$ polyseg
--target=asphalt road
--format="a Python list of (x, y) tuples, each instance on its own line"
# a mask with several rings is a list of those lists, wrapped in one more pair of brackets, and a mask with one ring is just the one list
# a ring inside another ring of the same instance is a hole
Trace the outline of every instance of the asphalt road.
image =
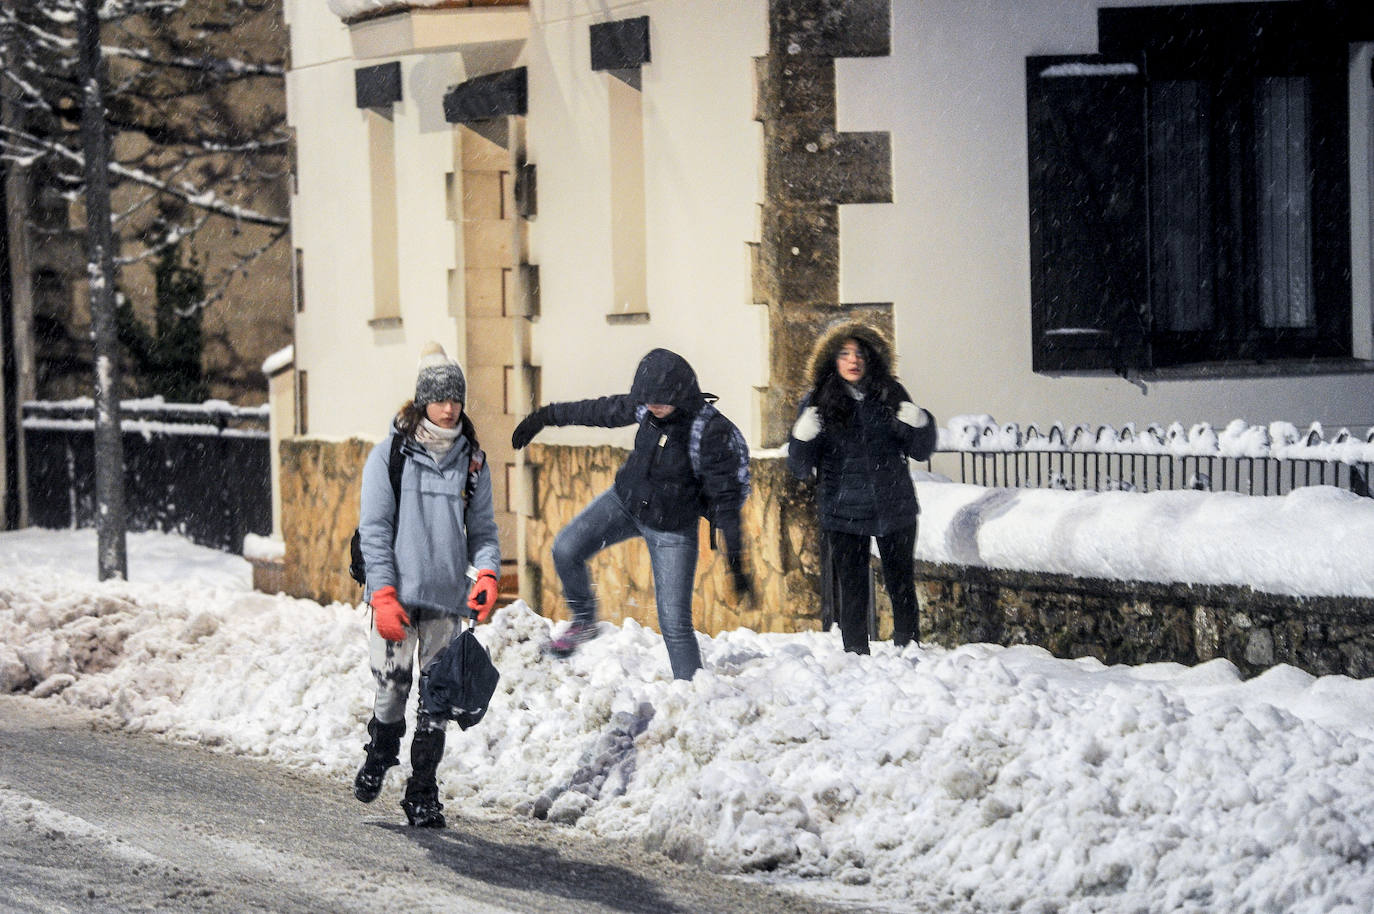
[(115, 730), (49, 702), (0, 695), (0, 912), (292, 912), (328, 914), (394, 912), (586, 912), (819, 914), (860, 909), (826, 904), (791, 892), (682, 866), (631, 844), (587, 839), (558, 826), (522, 820), (469, 820), (450, 815), (450, 829), (437, 831), (406, 828), (391, 785), (374, 806), (359, 805), (343, 783), (257, 761)]

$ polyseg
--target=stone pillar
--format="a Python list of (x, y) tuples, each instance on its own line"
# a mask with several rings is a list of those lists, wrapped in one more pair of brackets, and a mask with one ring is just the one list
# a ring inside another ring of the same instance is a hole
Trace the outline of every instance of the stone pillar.
[(835, 57), (880, 56), (890, 53), (890, 10), (887, 0), (771, 0), (769, 54), (756, 62), (758, 109), (754, 115), (763, 125), (765, 152), (765, 199), (762, 206), (762, 232), (753, 261), (754, 299), (768, 305), (770, 330), (769, 385), (765, 393), (764, 447), (783, 444), (803, 388), (807, 357), (820, 329), (839, 317), (867, 320), (891, 334), (891, 304), (843, 304), (839, 302), (839, 204), (892, 202), (891, 141), (887, 132), (843, 133), (836, 131)]
[(354, 438), (341, 441), (295, 438), (280, 442), (280, 477), (282, 485), (282, 533), (285, 549), (285, 578), (282, 589), (289, 595), (328, 603), (334, 601), (356, 603), (362, 599), (362, 589), (348, 574), (350, 538), (358, 523), (362, 467), (375, 442)]

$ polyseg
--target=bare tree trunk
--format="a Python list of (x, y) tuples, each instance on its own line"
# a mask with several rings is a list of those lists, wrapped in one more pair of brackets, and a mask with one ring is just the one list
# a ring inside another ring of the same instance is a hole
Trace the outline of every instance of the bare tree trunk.
[(81, 130), (85, 157), (84, 171), (87, 224), (88, 271), (94, 345), (95, 379), (95, 419), (94, 442), (99, 579), (127, 578), (126, 517), (124, 494), (124, 467), (120, 418), (118, 345), (115, 312), (110, 190), (108, 177), (109, 145), (104, 115), (99, 16), (100, 0), (83, 0), (79, 34), (83, 102)]
[[(36, 383), (33, 328), (33, 288), (28, 245), (27, 220), (29, 203), (27, 170), (12, 162), (6, 173), (5, 195), (11, 294), (11, 316), (10, 338), (13, 348), (15, 390), (13, 394), (14, 411), (4, 421), (14, 423), (16, 438), (13, 467), (9, 468), (17, 480), (17, 504), (6, 506), (5, 517), (20, 528), (28, 526), (26, 456), (22, 426), (22, 403), (36, 397)], [(13, 127), (19, 116), (6, 88), (0, 87), (0, 123)]]

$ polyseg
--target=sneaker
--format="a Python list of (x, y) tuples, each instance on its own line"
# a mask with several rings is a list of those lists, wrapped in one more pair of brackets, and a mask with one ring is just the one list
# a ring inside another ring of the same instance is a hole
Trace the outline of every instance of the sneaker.
[(574, 620), (561, 635), (551, 641), (548, 647), (548, 652), (557, 657), (564, 658), (575, 652), (580, 645), (595, 638), (599, 635), (599, 629), (596, 622)]
[(409, 824), (413, 827), (439, 829), (446, 828), (446, 821), (443, 815), (443, 807), (437, 798), (427, 797), (403, 799), (401, 805), (406, 814)]

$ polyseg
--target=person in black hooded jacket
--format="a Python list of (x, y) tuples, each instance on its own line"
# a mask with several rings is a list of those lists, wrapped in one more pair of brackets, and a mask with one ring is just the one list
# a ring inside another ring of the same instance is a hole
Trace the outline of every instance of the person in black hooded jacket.
[(549, 647), (555, 655), (566, 656), (597, 635), (597, 605), (586, 564), (599, 550), (638, 535), (647, 542), (653, 571), (659, 625), (675, 679), (690, 679), (702, 665), (692, 621), (691, 601), (698, 548), (697, 524), (703, 512), (723, 537), (733, 585), (738, 596), (752, 596), (752, 581), (744, 566), (739, 513), (749, 490), (747, 447), (737, 427), (711, 406), (687, 360), (667, 349), (654, 349), (640, 360), (629, 394), (544, 405), (524, 418), (512, 434), (512, 445), (520, 450), (545, 426), (638, 427), (632, 452), (618, 472), (611, 488), (594, 499), (554, 539), (553, 558), (573, 621)]
[(927, 460), (936, 445), (937, 433), (931, 414), (915, 405), (906, 390), (891, 374), (891, 346), (877, 330), (852, 320), (833, 326), (817, 341), (812, 354), (809, 376), (811, 389), (802, 402), (788, 445), (788, 466), (802, 481), (815, 481), (826, 579), (822, 584), (832, 596), (845, 650), (869, 654), (867, 609), (870, 538), (876, 538), (885, 581), (893, 603), (894, 642), (899, 648), (919, 639), (918, 609), (914, 585), (914, 550), (919, 509), (907, 459)]

